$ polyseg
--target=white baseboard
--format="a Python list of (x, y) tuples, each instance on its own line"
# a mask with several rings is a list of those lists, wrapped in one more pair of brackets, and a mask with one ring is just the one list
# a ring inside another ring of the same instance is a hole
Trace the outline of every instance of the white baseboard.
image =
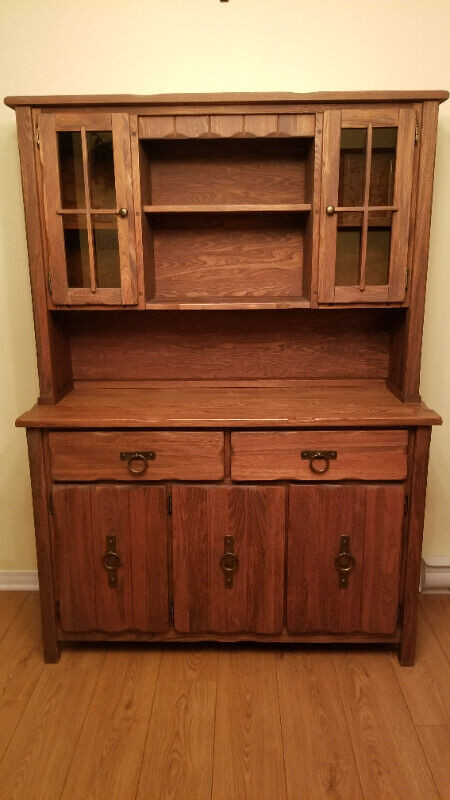
[(422, 560), (421, 585), (421, 591), (424, 593), (450, 593), (450, 556), (441, 556), (437, 557), (430, 557)]
[(0, 591), (10, 590), (13, 591), (21, 590), (30, 591), (37, 591), (39, 587), (37, 570), (8, 571), (4, 570), (0, 570)]

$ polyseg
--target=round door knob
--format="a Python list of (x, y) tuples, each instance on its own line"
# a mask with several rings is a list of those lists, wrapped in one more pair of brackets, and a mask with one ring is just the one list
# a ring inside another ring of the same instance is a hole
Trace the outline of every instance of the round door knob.
[(330, 216), (334, 215), (335, 211), (335, 207), (333, 205), (329, 205), (326, 209), (326, 213)]
[(128, 213), (128, 210), (125, 208), (120, 208), (118, 213), (119, 213), (120, 216), (124, 218), (127, 217)]

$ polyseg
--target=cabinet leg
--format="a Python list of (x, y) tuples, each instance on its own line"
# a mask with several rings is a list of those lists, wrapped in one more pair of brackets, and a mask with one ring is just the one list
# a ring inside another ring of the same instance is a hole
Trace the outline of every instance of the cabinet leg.
[(57, 663), (60, 658), (60, 644), (58, 639), (51, 633), (46, 631), (43, 626), (43, 647), (44, 659), (46, 663)]
[(399, 651), (399, 659), (402, 666), (413, 666), (415, 659), (415, 654), (420, 575), (422, 541), (427, 479), (429, 448), (431, 433), (431, 427), (417, 428), (415, 436), (414, 454), (412, 470), (410, 505), (406, 551), (405, 579), (403, 599), (403, 615), (401, 639)]

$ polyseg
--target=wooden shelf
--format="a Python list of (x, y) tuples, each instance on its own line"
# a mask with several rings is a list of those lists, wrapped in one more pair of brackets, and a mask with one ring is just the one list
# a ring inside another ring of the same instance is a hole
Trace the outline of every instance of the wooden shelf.
[(273, 387), (261, 386), (237, 388), (231, 387), (212, 388), (196, 387), (194, 382), (184, 383), (185, 389), (179, 383), (173, 388), (75, 388), (55, 405), (36, 405), (16, 421), (17, 426), (59, 428), (98, 428), (100, 419), (102, 428), (256, 428), (267, 427), (278, 428), (301, 427), (315, 428), (328, 427), (399, 427), (441, 424), (441, 417), (422, 403), (405, 403), (396, 398), (387, 388), (384, 381), (372, 380), (325, 381), (311, 380), (292, 387), (288, 385)]
[(304, 297), (275, 297), (263, 296), (261, 297), (191, 297), (169, 298), (156, 298), (146, 302), (146, 310), (230, 310), (289, 309), (310, 308), (310, 300)]
[(144, 205), (143, 209), (145, 213), (153, 214), (170, 213), (231, 213), (254, 212), (307, 212), (311, 211), (311, 203), (279, 204), (256, 204), (201, 204), (197, 205), (193, 204), (173, 205)]

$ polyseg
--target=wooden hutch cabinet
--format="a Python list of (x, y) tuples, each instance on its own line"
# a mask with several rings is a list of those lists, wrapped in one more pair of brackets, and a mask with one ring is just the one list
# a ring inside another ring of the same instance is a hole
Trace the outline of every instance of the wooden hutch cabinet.
[(39, 403), (16, 422), (27, 429), (32, 484), (46, 661), (58, 660), (60, 643), (71, 640), (249, 640), (283, 642), (383, 642), (398, 646), (402, 664), (413, 664), (422, 532), (431, 426), (442, 420), (419, 399), (419, 376), (438, 107), (446, 91), (236, 95), (23, 97), (7, 98), (17, 117), (40, 383)]

